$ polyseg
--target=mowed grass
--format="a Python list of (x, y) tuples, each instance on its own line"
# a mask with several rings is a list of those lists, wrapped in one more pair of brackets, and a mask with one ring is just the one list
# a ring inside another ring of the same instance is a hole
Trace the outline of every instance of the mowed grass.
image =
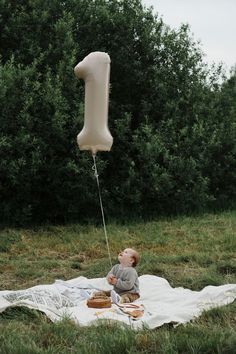
[[(198, 319), (186, 325), (174, 328), (171, 324), (152, 330), (145, 328), (136, 332), (117, 324), (104, 323), (97, 326), (81, 327), (66, 319), (57, 323), (50, 322), (44, 314), (24, 308), (16, 308), (8, 309), (0, 315), (0, 353), (131, 353), (236, 353), (236, 307), (235, 303), (206, 312)], [(141, 253), (141, 262), (137, 268), (139, 275), (152, 274), (166, 278), (173, 287), (183, 286), (193, 290), (199, 290), (208, 285), (218, 285), (236, 282), (236, 210), (219, 214), (210, 214), (194, 217), (169, 218), (148, 222), (133, 222), (128, 224), (108, 223), (107, 228), (113, 264), (117, 261), (117, 253), (126, 246), (135, 248)], [(0, 233), (0, 290), (14, 290), (27, 288), (35, 285), (53, 283), (57, 278), (66, 280), (80, 276), (95, 277), (104, 277), (110, 268), (103, 228), (92, 225), (74, 225), (64, 226), (48, 226), (31, 229), (3, 229)]]

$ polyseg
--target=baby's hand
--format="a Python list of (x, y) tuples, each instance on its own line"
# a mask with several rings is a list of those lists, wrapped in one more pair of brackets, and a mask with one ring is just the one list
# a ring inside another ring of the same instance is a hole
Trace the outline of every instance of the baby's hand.
[(111, 285), (115, 285), (117, 282), (117, 278), (112, 274), (111, 273), (108, 277), (108, 283)]
[(109, 274), (107, 278), (108, 283), (111, 284), (112, 278), (115, 276), (113, 274)]

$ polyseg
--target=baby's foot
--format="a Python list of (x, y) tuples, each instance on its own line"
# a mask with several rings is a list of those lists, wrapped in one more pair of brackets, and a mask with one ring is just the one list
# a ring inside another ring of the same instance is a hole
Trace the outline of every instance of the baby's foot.
[(120, 303), (124, 304), (122, 303), (130, 303), (131, 302), (129, 297), (124, 295), (124, 296), (121, 297), (120, 302)]
[(111, 297), (112, 301), (114, 304), (118, 304), (120, 301), (120, 296), (113, 290), (111, 290)]

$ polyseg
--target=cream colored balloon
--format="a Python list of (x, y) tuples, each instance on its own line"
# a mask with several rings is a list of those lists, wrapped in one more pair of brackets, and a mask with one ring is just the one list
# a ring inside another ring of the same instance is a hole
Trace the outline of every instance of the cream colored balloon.
[(77, 140), (80, 150), (91, 150), (94, 155), (98, 151), (110, 151), (113, 141), (113, 140), (108, 127), (108, 110), (109, 88), (110, 66), (110, 58), (108, 54), (103, 52), (92, 52), (81, 61), (77, 65), (74, 69), (75, 75), (85, 81), (85, 103), (84, 126), (82, 130), (77, 136)]

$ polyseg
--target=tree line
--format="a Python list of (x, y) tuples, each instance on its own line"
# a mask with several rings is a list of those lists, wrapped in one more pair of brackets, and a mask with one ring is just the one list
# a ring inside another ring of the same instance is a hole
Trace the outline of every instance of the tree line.
[(221, 66), (209, 67), (204, 62), (204, 55), (186, 24), (175, 31), (163, 23), (162, 19), (149, 8), (143, 7), (140, 0), (52, 0), (48, 1), (38, 0), (0, 1), (0, 82), (0, 118), (1, 122), (0, 145), (0, 206), (2, 222), (22, 225), (28, 222), (80, 222), (100, 217), (96, 183), (93, 176), (91, 155), (86, 152), (80, 152), (76, 143), (76, 137), (83, 125), (84, 95), (84, 84), (74, 77), (73, 67), (92, 51), (105, 51), (111, 56), (111, 77), (109, 111), (109, 127), (114, 139), (111, 153), (99, 153), (97, 159), (99, 175), (106, 215), (113, 218), (154, 216), (198, 212), (235, 206), (236, 197), (236, 123), (236, 72), (232, 70), (230, 77), (225, 77)]

